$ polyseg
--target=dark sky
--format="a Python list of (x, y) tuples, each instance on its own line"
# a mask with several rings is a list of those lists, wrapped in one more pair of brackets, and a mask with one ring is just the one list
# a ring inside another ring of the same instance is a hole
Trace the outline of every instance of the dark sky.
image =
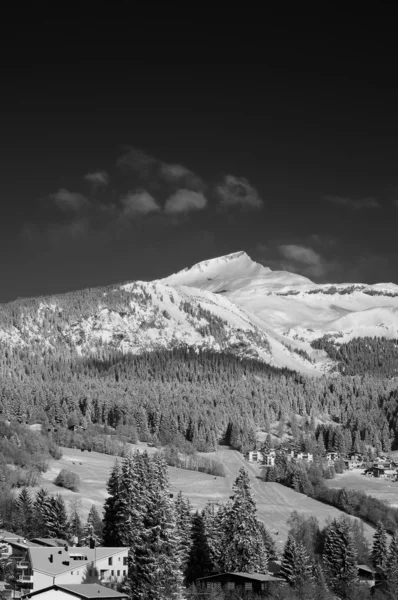
[(158, 12), (145, 16), (130, 12), (134, 5), (120, 0), (103, 9), (84, 3), (86, 14), (72, 2), (62, 15), (52, 14), (40, 4), (31, 15), (23, 11), (6, 23), (1, 43), (0, 142), (0, 301), (134, 279), (160, 278), (206, 258), (242, 250), (268, 267), (299, 272), (316, 281), (398, 282), (398, 102), (397, 49), (393, 4), (377, 4), (368, 15), (339, 13), (338, 3), (322, 3), (322, 13), (290, 14), (288, 5), (281, 17), (244, 12), (223, 15)]

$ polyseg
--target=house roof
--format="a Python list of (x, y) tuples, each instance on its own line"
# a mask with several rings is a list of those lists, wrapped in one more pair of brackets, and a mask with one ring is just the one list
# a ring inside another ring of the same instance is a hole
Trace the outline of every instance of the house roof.
[(377, 573), (378, 571), (368, 566), (363, 564), (359, 564), (358, 566), (357, 564), (358, 569), (359, 569), (372, 573)]
[(2, 540), (7, 541), (12, 540), (23, 539), (21, 535), (18, 535), (14, 533), (1, 529), (0, 530), (0, 541)]
[(127, 595), (98, 584), (55, 584), (55, 585), (29, 593), (21, 597), (28, 599), (36, 596), (40, 597), (40, 594), (53, 590), (60, 590), (65, 591), (74, 597), (84, 599), (100, 598), (103, 600), (117, 600), (128, 599)]
[[(94, 549), (87, 547), (69, 547), (66, 551), (64, 546), (56, 547), (50, 547), (36, 546), (28, 549), (32, 569), (38, 571), (52, 575), (56, 575), (76, 569), (90, 564), (97, 560), (103, 559), (124, 551), (128, 551), (128, 547), (97, 547)], [(81, 559), (76, 559), (72, 556), (81, 556)], [(50, 562), (50, 556), (52, 556), (52, 562)]]
[(275, 581), (280, 582), (282, 579), (269, 574), (257, 573), (235, 572), (223, 572), (225, 573), (220, 573), (207, 576), (206, 577), (198, 578), (198, 581), (207, 580), (219, 577), (225, 575), (232, 575), (234, 576), (261, 582)]
[(33, 538), (32, 541), (33, 542), (41, 546), (53, 547), (57, 547), (65, 545), (68, 545), (68, 541), (56, 538)]

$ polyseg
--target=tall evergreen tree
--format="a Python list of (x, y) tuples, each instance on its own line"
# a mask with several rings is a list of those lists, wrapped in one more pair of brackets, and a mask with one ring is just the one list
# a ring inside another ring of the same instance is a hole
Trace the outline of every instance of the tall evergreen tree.
[(334, 519), (327, 529), (323, 554), (323, 566), (327, 583), (332, 590), (339, 596), (348, 599), (351, 592), (358, 580), (357, 555), (353, 537), (350, 525), (344, 517), (338, 519)]
[(379, 522), (375, 533), (373, 538), (372, 559), (373, 565), (378, 568), (385, 572), (386, 568), (388, 551), (387, 535), (383, 523)]
[(83, 528), (82, 543), (84, 545), (89, 545), (92, 538), (96, 546), (100, 545), (102, 542), (102, 531), (103, 525), (97, 510), (94, 504), (93, 504), (90, 509), (84, 529)]
[(203, 523), (205, 536), (207, 541), (207, 545), (209, 549), (209, 557), (212, 564), (212, 570), (216, 571), (220, 571), (222, 567), (223, 545), (223, 518), (228, 506), (218, 505), (216, 510), (214, 504), (208, 502), (202, 511), (201, 515)]
[(27, 538), (29, 538), (34, 535), (34, 508), (33, 501), (27, 489), (23, 488), (18, 496), (14, 499), (13, 516), (13, 526), (15, 532)]
[(113, 547), (121, 545), (121, 532), (123, 529), (125, 524), (125, 520), (122, 515), (120, 509), (121, 472), (120, 463), (116, 460), (107, 483), (107, 489), (109, 496), (105, 502), (103, 524), (104, 522), (103, 533), (103, 542), (104, 546), (109, 546)]
[(280, 576), (284, 578), (291, 586), (297, 589), (312, 582), (312, 566), (305, 548), (302, 544), (296, 542), (293, 536), (289, 535), (285, 546), (281, 564)]
[(176, 523), (177, 533), (181, 541), (180, 550), (182, 572), (186, 575), (188, 560), (192, 544), (192, 521), (191, 506), (188, 498), (185, 498), (180, 490), (177, 496), (175, 503)]
[(213, 562), (211, 557), (211, 553), (206, 536), (203, 516), (197, 511), (192, 518), (192, 542), (187, 562), (186, 581), (189, 584), (196, 581), (198, 578), (203, 577), (209, 574), (213, 571)]
[(385, 571), (388, 590), (393, 598), (398, 598), (398, 533), (395, 532), (391, 540), (388, 552)]
[(223, 554), (223, 568), (227, 571), (234, 571), (247, 572), (251, 570), (261, 573), (267, 573), (268, 559), (256, 514), (256, 506), (251, 494), (250, 480), (246, 470), (241, 468), (233, 486), (233, 493), (230, 504), (226, 508), (223, 517), (223, 538), (222, 542)]
[(72, 503), (71, 510), (69, 518), (70, 532), (70, 536), (74, 544), (75, 543), (80, 544), (83, 534), (83, 527), (80, 515), (81, 505), (81, 501), (76, 501)]
[(178, 600), (181, 596), (182, 576), (180, 554), (180, 541), (177, 531), (174, 505), (171, 500), (167, 471), (167, 465), (163, 457), (159, 453), (152, 462), (151, 476), (148, 482), (147, 495), (145, 505), (146, 509), (140, 538), (136, 543), (129, 565), (128, 583), (132, 600)]

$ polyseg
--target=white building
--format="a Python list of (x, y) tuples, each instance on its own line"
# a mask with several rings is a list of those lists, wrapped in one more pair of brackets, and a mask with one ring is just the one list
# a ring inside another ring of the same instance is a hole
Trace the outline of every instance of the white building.
[(74, 600), (79, 599), (84, 600), (97, 598), (104, 600), (127, 600), (128, 598), (127, 594), (120, 593), (114, 590), (98, 584), (63, 584), (59, 585), (55, 584), (49, 588), (47, 588), (26, 594), (23, 598), (26, 599), (34, 598), (36, 600)]
[(51, 547), (31, 546), (26, 548), (26, 552), (15, 561), (19, 575), (17, 582), (18, 588), (25, 593), (38, 591), (56, 585), (106, 582), (112, 580), (122, 581), (127, 574), (128, 564), (128, 548), (120, 547), (113, 548), (101, 547), (92, 548), (86, 547)]
[(262, 462), (263, 460), (263, 453), (259, 451), (249, 451), (248, 456), (248, 461), (251, 462)]

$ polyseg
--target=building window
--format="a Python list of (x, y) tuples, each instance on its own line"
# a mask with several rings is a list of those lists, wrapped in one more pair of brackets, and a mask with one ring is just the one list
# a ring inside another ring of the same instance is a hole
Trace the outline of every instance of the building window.
[(232, 581), (228, 582), (227, 583), (227, 589), (230, 590), (234, 590), (235, 588), (235, 583)]
[(121, 559), (120, 555), (118, 558), (118, 561), (122, 560)]
[(114, 576), (114, 570), (111, 570), (111, 576)]
[(126, 556), (124, 557), (123, 558), (123, 565), (126, 566), (127, 566), (128, 562), (128, 557)]
[(71, 575), (75, 574), (73, 573), (75, 572), (71, 571)]
[(245, 582), (245, 586), (244, 587), (245, 591), (252, 591), (252, 582)]
[(109, 557), (111, 558), (108, 558), (108, 565), (111, 566), (112, 566), (113, 562), (113, 557)]
[(120, 570), (117, 570), (117, 576), (120, 576)]
[(123, 576), (126, 576), (126, 570), (123, 570)]

